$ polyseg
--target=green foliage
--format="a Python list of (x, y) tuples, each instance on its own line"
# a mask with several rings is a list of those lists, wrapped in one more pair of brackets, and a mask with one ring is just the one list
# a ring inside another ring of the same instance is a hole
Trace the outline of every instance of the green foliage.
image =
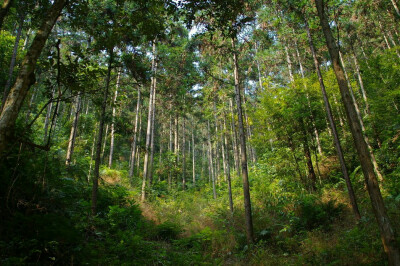
[(155, 238), (159, 240), (169, 241), (176, 240), (182, 231), (181, 227), (179, 225), (169, 222), (165, 222), (156, 226)]
[(293, 217), (293, 225), (296, 230), (312, 230), (317, 228), (321, 228), (326, 230), (330, 228), (336, 218), (338, 218), (343, 210), (343, 205), (336, 205), (335, 200), (330, 200), (327, 202), (321, 202), (318, 198), (311, 196), (305, 196), (298, 201), (295, 205), (295, 217)]

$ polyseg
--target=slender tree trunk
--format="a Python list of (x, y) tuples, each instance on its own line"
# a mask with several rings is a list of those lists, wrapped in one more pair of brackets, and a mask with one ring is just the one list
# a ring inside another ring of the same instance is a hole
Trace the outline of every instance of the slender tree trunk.
[(184, 116), (183, 120), (182, 131), (183, 144), (182, 145), (182, 160), (183, 158), (182, 167), (182, 187), (184, 191), (186, 188), (186, 178), (185, 174), (186, 170), (186, 131), (185, 124), (186, 120)]
[(116, 102), (118, 95), (118, 90), (120, 85), (121, 71), (121, 67), (118, 72), (117, 80), (114, 97), (112, 101), (113, 108), (112, 109), (112, 118), (110, 134), (110, 147), (109, 160), (108, 164), (109, 168), (111, 168), (113, 159), (114, 145), (115, 125), (116, 106)]
[(333, 137), (336, 150), (340, 163), (342, 172), (347, 186), (350, 201), (354, 215), (356, 220), (360, 220), (361, 217), (355, 195), (348, 172), (343, 153), (336, 127), (333, 117), (331, 108), (328, 97), (326, 91), (325, 86), (317, 57), (316, 52), (311, 33), (309, 27), (308, 22), (304, 16), (305, 23), (308, 39), (309, 44), (313, 58), (315, 68), (317, 73), (324, 102), (326, 112), (329, 123)]
[(145, 196), (146, 180), (150, 178), (149, 171), (149, 154), (151, 147), (152, 129), (152, 125), (154, 125), (153, 120), (154, 116), (153, 116), (155, 104), (155, 96), (156, 86), (155, 82), (156, 66), (156, 61), (155, 57), (156, 45), (154, 40), (153, 43), (153, 52), (152, 69), (153, 75), (151, 79), (150, 94), (148, 114), (147, 128), (146, 135), (146, 142), (144, 162), (143, 175), (141, 195), (141, 200), (143, 201), (145, 200)]
[[(243, 113), (246, 125), (246, 132), (248, 141), (250, 138), (251, 140), (252, 134), (251, 127), (247, 114), (246, 97), (244, 89), (243, 91)], [(254, 164), (256, 162), (256, 158), (254, 149), (253, 148), (250, 143), (249, 141), (248, 144), (248, 148), (250, 155), (251, 160)]]
[[(263, 88), (262, 82), (261, 71), (260, 64), (258, 59), (256, 59), (257, 69), (259, 88), (259, 92), (262, 92)], [(258, 46), (257, 42), (255, 42), (255, 51), (257, 55)]]
[(44, 130), (44, 138), (43, 142), (46, 143), (47, 139), (48, 131), (48, 127), (50, 122), (52, 110), (53, 101), (55, 93), (55, 88), (53, 88), (51, 101), (50, 103), (47, 107), (47, 111), (45, 119)]
[(51, 31), (63, 8), (66, 4), (68, 0), (55, 0), (46, 17), (39, 29), (21, 65), (20, 70), (15, 82), (8, 95), (0, 115), (0, 153), (4, 154), (8, 146), (13, 143), (12, 139), (14, 134), (14, 129), (15, 123), (24, 100), (31, 85), (35, 83), (35, 77), (34, 73), (37, 61), (41, 53)]
[(246, 143), (246, 137), (244, 132), (244, 128), (242, 108), (240, 92), (240, 85), (239, 70), (238, 57), (235, 44), (236, 40), (232, 38), (233, 59), (234, 69), (235, 89), (235, 93), (238, 116), (239, 135), (241, 150), (241, 158), (242, 174), (243, 182), (244, 204), (245, 211), (246, 231), (246, 235), (248, 243), (254, 243), (254, 238), (253, 227), (251, 206), (250, 191), (249, 185), (247, 164)]
[(104, 137), (104, 140), (101, 153), (101, 164), (104, 160), (105, 148), (106, 148), (107, 138), (108, 134), (109, 126), (107, 123), (106, 126)]
[(195, 164), (195, 150), (194, 133), (194, 125), (193, 123), (192, 134), (192, 175), (193, 185), (197, 184), (196, 183), (195, 168), (196, 165)]
[(285, 49), (286, 59), (288, 66), (289, 76), (290, 82), (294, 82), (293, 70), (292, 63), (289, 53), (289, 49), (286, 43), (286, 39), (284, 38), (283, 38), (285, 43), (284, 45)]
[(239, 145), (237, 139), (238, 139), (235, 124), (234, 112), (233, 107), (232, 99), (230, 99), (230, 103), (232, 124), (232, 132), (234, 144), (233, 146), (234, 152), (234, 158), (236, 167), (237, 175), (240, 176), (240, 161), (239, 163), (240, 152)]
[[(365, 114), (370, 115), (371, 113), (370, 109), (366, 92), (364, 86), (363, 79), (361, 73), (360, 68), (357, 57), (355, 53), (353, 46), (351, 49), (352, 50), (354, 63), (356, 69), (356, 73), (358, 78), (361, 92), (364, 101), (365, 107)], [(382, 143), (375, 125), (372, 121), (371, 126), (372, 126), (375, 137), (375, 139), (377, 143), (379, 148), (381, 148), (382, 144)]]
[(132, 146), (131, 163), (131, 165), (129, 171), (129, 176), (131, 180), (131, 184), (133, 179), (132, 179), (134, 171), (136, 155), (137, 138), (138, 132), (138, 124), (140, 108), (140, 98), (141, 94), (140, 92), (140, 88), (138, 85), (138, 94), (136, 110), (135, 119), (134, 130)]
[(233, 205), (232, 191), (231, 186), (231, 181), (230, 170), (229, 159), (228, 144), (227, 135), (226, 120), (224, 115), (223, 124), (223, 129), (224, 127), (223, 134), (223, 146), (225, 153), (224, 151), (225, 156), (224, 157), (226, 161), (225, 163), (226, 167), (226, 171), (227, 177), (228, 188), (229, 204), (231, 213), (233, 214), (234, 210)]
[(97, 207), (98, 185), (100, 175), (99, 174), (101, 159), (101, 146), (103, 137), (103, 133), (106, 116), (106, 112), (108, 96), (109, 92), (110, 81), (111, 77), (112, 65), (114, 54), (113, 47), (109, 51), (109, 58), (105, 89), (104, 90), (103, 99), (99, 124), (98, 135), (96, 145), (96, 151), (94, 171), (94, 175), (92, 180), (93, 184), (92, 186), (91, 207), (91, 211), (93, 217), (97, 214)]
[(306, 185), (305, 179), (299, 165), (299, 160), (296, 155), (296, 150), (291, 136), (287, 131), (286, 134), (288, 138), (288, 145), (292, 152), (293, 157), (295, 162), (297, 172), (298, 172), (300, 180)]
[(308, 142), (307, 133), (306, 128), (305, 130), (305, 125), (303, 120), (301, 120), (301, 127), (302, 131), (303, 145), (304, 155), (306, 159), (308, 173), (308, 177), (311, 182), (311, 189), (314, 193), (316, 190), (316, 176), (313, 165), (310, 151)]
[(318, 13), (330, 55), (332, 60), (333, 66), (340, 90), (353, 137), (356, 148), (358, 153), (365, 179), (366, 184), (370, 197), (374, 213), (377, 220), (380, 231), (384, 249), (388, 257), (390, 265), (400, 265), (400, 255), (396, 240), (395, 233), (388, 216), (386, 210), (372, 162), (369, 150), (366, 142), (364, 138), (360, 122), (352, 100), (342, 66), (340, 65), (339, 51), (337, 47), (330, 28), (327, 14), (325, 13), (323, 0), (316, 0), (315, 2), (317, 7)]
[(79, 116), (81, 108), (81, 98), (79, 94), (76, 96), (75, 105), (75, 114), (73, 118), (73, 122), (71, 128), (70, 134), (67, 151), (66, 158), (66, 163), (65, 161), (66, 166), (70, 166), (73, 152), (74, 150), (75, 142), (77, 131)]
[(359, 65), (358, 60), (353, 47), (352, 48), (353, 58), (356, 71), (359, 82), (360, 87), (362, 96), (365, 104), (367, 114), (370, 114), (370, 110), (367, 95), (364, 86), (363, 80), (362, 77), (360, 70), (360, 66)]
[(209, 171), (212, 183), (213, 192), (213, 196), (215, 200), (217, 198), (216, 189), (215, 174), (213, 168), (213, 157), (211, 140), (210, 129), (210, 123), (208, 119), (207, 124), (207, 134), (209, 157), (208, 155), (209, 161)]
[[(155, 132), (154, 134), (155, 128), (155, 106), (153, 102), (153, 111), (151, 135), (150, 152), (149, 171), (149, 185), (151, 186), (153, 183), (153, 173), (154, 155), (154, 140)], [(154, 97), (153, 100), (154, 102)]]
[[(91, 175), (92, 165), (94, 152), (96, 141), (96, 137), (97, 131), (96, 129), (93, 135), (93, 141), (91, 151), (90, 161), (88, 174), (87, 179), (88, 184), (89, 184)], [(96, 122), (96, 124), (95, 128), (96, 127), (98, 126)]]
[(397, 16), (399, 16), (400, 18), (400, 12), (397, 2), (396, 4), (396, 0), (391, 0), (391, 2), (396, 12)]
[(3, 24), (5, 17), (6, 17), (9, 10), (13, 1), (14, 0), (4, 0), (4, 1), (1, 8), (0, 9), (0, 31), (2, 28)]
[[(141, 143), (142, 127), (142, 112), (140, 108), (139, 117), (139, 127), (138, 134), (137, 143), (140, 144)], [(140, 174), (140, 155), (139, 144), (138, 146), (136, 148), (136, 157), (137, 155), (136, 162), (137, 176), (141, 175)]]
[[(173, 125), (172, 116), (170, 113), (169, 120), (169, 151), (172, 155), (173, 149)], [(168, 181), (168, 187), (171, 188), (172, 180), (171, 166), (169, 166)], [(172, 106), (170, 103), (170, 111), (172, 110)]]
[(2, 104), (2, 108), (4, 106), (6, 98), (7, 98), (11, 85), (13, 77), (14, 67), (15, 67), (16, 59), (18, 51), (19, 43), (23, 27), (24, 20), (25, 16), (21, 14), (17, 32), (14, 44), (13, 51), (10, 64), (8, 77), (3, 94)]
[(302, 64), (300, 55), (299, 50), (297, 44), (297, 43), (295, 40), (296, 54), (297, 56), (300, 69), (300, 72), (303, 79), (303, 84), (305, 89), (307, 101), (307, 104), (310, 111), (310, 117), (312, 124), (315, 137), (317, 143), (318, 153), (321, 157), (322, 155), (322, 149), (319, 136), (319, 133), (317, 129), (314, 115), (312, 109), (310, 99), (308, 92), (308, 88), (305, 79), (304, 69)]
[(352, 99), (353, 104), (355, 108), (358, 119), (361, 126), (362, 131), (364, 134), (364, 138), (370, 153), (370, 155), (374, 168), (379, 180), (383, 182), (383, 177), (380, 172), (379, 169), (376, 159), (374, 155), (373, 149), (370, 144), (369, 138), (366, 134), (366, 130), (363, 121), (360, 110), (357, 103), (356, 99), (354, 95), (352, 87), (346, 71), (345, 65), (340, 50), (339, 52), (339, 57), (340, 61), (343, 71), (345, 79), (346, 79), (349, 90), (350, 95)]

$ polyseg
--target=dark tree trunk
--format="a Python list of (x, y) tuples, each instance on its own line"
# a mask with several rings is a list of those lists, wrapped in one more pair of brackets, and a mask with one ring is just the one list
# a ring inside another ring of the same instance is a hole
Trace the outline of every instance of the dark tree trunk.
[(246, 231), (246, 235), (248, 243), (254, 243), (254, 238), (253, 227), (251, 206), (250, 191), (249, 185), (247, 164), (246, 141), (246, 136), (244, 130), (243, 114), (242, 110), (240, 86), (239, 69), (238, 58), (235, 44), (236, 40), (232, 37), (233, 60), (234, 68), (235, 90), (235, 94), (238, 116), (239, 137), (241, 150), (241, 158), (242, 176), (243, 182), (244, 204), (245, 211)]
[(99, 124), (98, 135), (96, 145), (96, 151), (94, 171), (94, 175), (92, 180), (93, 184), (92, 186), (91, 207), (91, 211), (93, 217), (97, 214), (97, 202), (98, 190), (99, 172), (101, 161), (101, 146), (103, 137), (103, 133), (106, 116), (107, 100), (108, 100), (109, 88), (111, 76), (112, 65), (114, 54), (113, 47), (109, 52), (109, 58), (107, 75), (106, 80), (106, 86), (103, 95), (103, 99)]
[(301, 124), (303, 143), (303, 147), (304, 155), (306, 159), (308, 173), (308, 177), (311, 182), (311, 190), (315, 192), (316, 190), (316, 176), (313, 165), (312, 161), (311, 154), (308, 141), (307, 133), (304, 122), (305, 121), (301, 120)]

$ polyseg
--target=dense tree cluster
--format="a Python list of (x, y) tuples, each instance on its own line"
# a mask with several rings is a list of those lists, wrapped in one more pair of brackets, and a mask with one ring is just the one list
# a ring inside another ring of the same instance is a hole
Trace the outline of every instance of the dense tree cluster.
[[(287, 246), (276, 244), (275, 253), (289, 254), (290, 238), (303, 237), (299, 231), (311, 231), (337, 222), (335, 217), (347, 217), (341, 208), (351, 209), (352, 228), (361, 228), (365, 222), (373, 227), (374, 241), (381, 241), (374, 251), (380, 254), (359, 263), (400, 265), (399, 243), (400, 163), (400, 14), (397, 0), (311, 1), (273, 0), (259, 1), (227, 0), (181, 1), (157, 0), (54, 0), (4, 0), (0, 12), (0, 197), (0, 264), (11, 265), (20, 263), (65, 264), (196, 264), (203, 254), (212, 254), (209, 261), (229, 263), (230, 259), (205, 248), (207, 241), (216, 242), (218, 231), (193, 231), (188, 239), (173, 219), (162, 219), (153, 224), (141, 215), (154, 210), (167, 215), (172, 207), (177, 216), (188, 203), (187, 213), (198, 208), (214, 208), (224, 214), (224, 231), (240, 232), (236, 238), (241, 254), (252, 251), (253, 256), (281, 241)], [(344, 195), (344, 207), (323, 201), (323, 194), (337, 189)], [(315, 263), (338, 262), (333, 255)], [(217, 227), (222, 218), (215, 218), (213, 225)], [(354, 250), (362, 250), (354, 239)], [(202, 206), (204, 196), (209, 207)], [(278, 260), (274, 263), (297, 263)], [(29, 231), (30, 222), (36, 231)], [(301, 265), (311, 262), (298, 260)], [(351, 260), (338, 263), (352, 264)]]

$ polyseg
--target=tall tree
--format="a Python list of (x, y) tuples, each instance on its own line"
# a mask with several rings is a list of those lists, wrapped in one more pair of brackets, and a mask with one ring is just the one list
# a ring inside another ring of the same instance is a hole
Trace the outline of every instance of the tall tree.
[(15, 123), (22, 105), (31, 85), (35, 83), (35, 72), (36, 63), (43, 49), (53, 27), (62, 10), (67, 3), (67, 0), (56, 0), (50, 8), (39, 29), (23, 61), (14, 85), (11, 89), (7, 97), (0, 115), (0, 153), (4, 154), (8, 145), (13, 144), (14, 130)]
[(344, 73), (342, 65), (340, 63), (339, 50), (333, 36), (329, 23), (328, 15), (326, 12), (324, 2), (323, 0), (316, 0), (315, 2), (322, 29), (324, 34), (336, 77), (342, 97), (343, 102), (351, 131), (364, 175), (366, 184), (369, 194), (374, 212), (381, 234), (384, 249), (389, 259), (390, 265), (400, 265), (400, 255), (394, 231), (387, 213), (372, 162), (369, 150), (363, 134), (359, 120), (350, 93)]

